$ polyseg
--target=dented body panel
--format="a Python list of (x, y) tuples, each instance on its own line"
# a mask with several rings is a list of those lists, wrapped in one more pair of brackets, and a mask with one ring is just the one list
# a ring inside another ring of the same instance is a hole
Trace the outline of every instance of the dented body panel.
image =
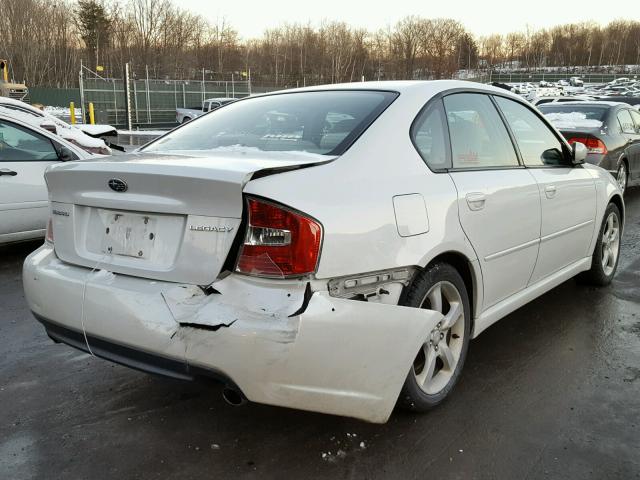
[(426, 336), (443, 317), (437, 312), (371, 302), (363, 302), (330, 297), (328, 292), (313, 292), (304, 311), (298, 312), (304, 301), (306, 286), (304, 282), (294, 281), (285, 286), (279, 281), (271, 282), (233, 275), (211, 285), (220, 293), (206, 294), (198, 287), (131, 277), (101, 270), (93, 271), (59, 262), (50, 246), (44, 245), (25, 260), (24, 279), (29, 306), (38, 317), (93, 338), (106, 339), (114, 343), (183, 362), (188, 365), (219, 372), (234, 383), (250, 401), (358, 418), (372, 422), (385, 422), (390, 415), (416, 352)]

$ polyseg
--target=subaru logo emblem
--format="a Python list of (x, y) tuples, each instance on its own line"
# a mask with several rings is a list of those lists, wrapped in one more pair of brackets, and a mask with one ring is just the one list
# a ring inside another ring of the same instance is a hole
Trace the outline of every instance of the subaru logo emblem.
[(108, 186), (113, 190), (117, 192), (123, 192), (127, 191), (128, 187), (128, 186), (126, 182), (122, 180), (117, 178), (113, 178), (108, 181)]

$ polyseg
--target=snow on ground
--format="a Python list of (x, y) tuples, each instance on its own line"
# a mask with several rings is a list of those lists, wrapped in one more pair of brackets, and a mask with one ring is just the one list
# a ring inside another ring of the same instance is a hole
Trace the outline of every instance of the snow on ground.
[(169, 130), (119, 130), (116, 132), (120, 135), (142, 135), (159, 136), (165, 134)]
[[(45, 106), (43, 111), (56, 117), (69, 118), (70, 116), (70, 108), (68, 107), (49, 106)], [(75, 110), (75, 116), (78, 120), (82, 118), (82, 109), (78, 106)]]

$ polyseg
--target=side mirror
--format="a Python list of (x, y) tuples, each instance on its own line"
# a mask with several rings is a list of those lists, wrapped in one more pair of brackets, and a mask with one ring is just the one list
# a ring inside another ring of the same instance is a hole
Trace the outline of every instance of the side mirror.
[(75, 160), (79, 159), (75, 153), (65, 146), (60, 145), (57, 149), (58, 157), (59, 161), (66, 162)]
[(572, 143), (572, 163), (575, 165), (583, 164), (587, 156), (587, 147), (583, 143), (577, 142)]

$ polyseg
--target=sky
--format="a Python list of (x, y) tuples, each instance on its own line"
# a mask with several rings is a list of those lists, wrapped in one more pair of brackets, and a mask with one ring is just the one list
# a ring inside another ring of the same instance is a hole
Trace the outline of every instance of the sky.
[[(243, 39), (260, 37), (265, 29), (274, 27), (286, 22), (298, 22), (319, 25), (323, 19), (343, 21), (353, 26), (376, 30), (393, 24), (403, 17), (412, 14), (430, 18), (444, 17), (455, 19), (463, 23), (468, 30), (477, 35), (484, 35), (523, 30), (528, 26), (535, 29), (565, 23), (593, 20), (603, 24), (621, 17), (622, 10), (604, 7), (602, 0), (582, 0), (578, 3), (547, 0), (511, 2), (461, 0), (394, 0), (390, 1), (372, 0), (246, 0), (239, 1), (182, 0), (173, 0), (176, 5), (201, 15), (213, 23), (224, 17), (239, 33)], [(640, 18), (640, 7), (632, 1), (627, 5), (636, 5), (637, 14), (630, 17)]]

